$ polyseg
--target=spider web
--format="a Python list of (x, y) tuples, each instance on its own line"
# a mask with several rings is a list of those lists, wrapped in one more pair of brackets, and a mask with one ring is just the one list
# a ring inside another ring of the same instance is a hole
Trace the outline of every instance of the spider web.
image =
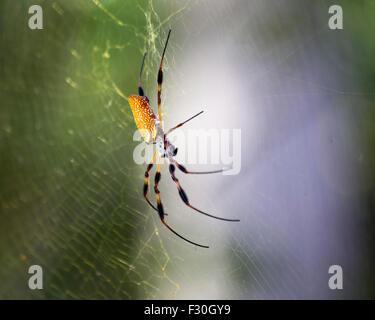
[[(371, 205), (373, 185), (373, 153), (366, 152), (372, 145), (373, 130), (361, 138), (360, 123), (371, 129), (371, 87), (372, 53), (362, 60), (361, 70), (368, 75), (362, 81), (336, 80), (349, 71), (345, 60), (352, 45), (347, 39), (357, 39), (359, 47), (364, 40), (352, 31), (337, 39), (326, 27), (328, 1), (263, 1), (159, 1), (72, 0), (68, 1), (1, 1), (1, 67), (0, 160), (0, 262), (0, 298), (48, 299), (261, 298), (322, 298), (339, 296), (327, 292), (327, 265), (341, 262), (347, 274), (368, 275), (371, 271), (371, 229), (362, 226), (361, 221), (372, 222), (365, 207), (355, 219), (352, 211), (365, 197)], [(241, 224), (229, 225), (189, 213), (179, 199), (174, 186), (163, 170), (160, 190), (170, 224), (193, 240), (212, 246), (208, 251), (200, 250), (181, 241), (162, 227), (155, 212), (145, 203), (142, 193), (145, 166), (135, 165), (133, 158), (135, 126), (126, 95), (135, 94), (140, 63), (144, 52), (148, 52), (143, 79), (143, 86), (152, 106), (156, 106), (156, 76), (162, 48), (169, 28), (173, 30), (166, 57), (163, 90), (163, 115), (168, 128), (204, 108), (208, 117), (194, 119), (194, 126), (201, 128), (242, 128), (242, 172), (236, 176), (210, 176), (180, 180), (196, 206), (221, 216), (241, 218)], [(27, 26), (28, 7), (40, 3), (44, 13), (44, 30), (31, 31)], [(31, 291), (27, 286), (28, 267), (34, 263), (44, 269), (44, 289)], [(359, 289), (362, 278), (352, 276), (352, 286), (343, 294), (353, 298), (353, 292), (365, 295), (367, 291)], [(358, 168), (357, 157), (362, 152), (367, 162), (365, 169)], [(361, 21), (356, 19), (348, 26), (363, 32)], [(361, 8), (343, 1), (354, 13)], [(363, 106), (359, 115), (352, 108), (353, 104)], [(301, 15), (309, 7), (307, 17)]]
[[(178, 283), (167, 274), (171, 258), (158, 231), (158, 224), (142, 198), (141, 192), (144, 176), (144, 168), (136, 165), (132, 159), (134, 123), (127, 101), (126, 94), (135, 93), (140, 60), (147, 47), (149, 55), (144, 77), (145, 85), (155, 78), (156, 60), (160, 60), (160, 45), (164, 40), (167, 24), (180, 16), (187, 6), (161, 4), (160, 13), (155, 12), (153, 1), (136, 2), (91, 0), (93, 1), (48, 1), (2, 2), (2, 26), (7, 29), (2, 40), (3, 56), (2, 99), (9, 102), (1, 117), (2, 208), (0, 277), (4, 279), (0, 291), (0, 297), (7, 298), (112, 298), (118, 299), (174, 297), (179, 289)], [(45, 272), (45, 290), (37, 292), (27, 289), (27, 265), (40, 264)], [(33, 4), (40, 4), (44, 11), (44, 30), (32, 31), (27, 28), (27, 10)], [(165, 286), (165, 293), (159, 290), (160, 285)]]

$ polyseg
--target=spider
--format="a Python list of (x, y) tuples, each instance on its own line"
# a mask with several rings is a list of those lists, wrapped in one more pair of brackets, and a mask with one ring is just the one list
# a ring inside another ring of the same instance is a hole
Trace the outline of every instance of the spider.
[[(158, 119), (150, 106), (149, 99), (145, 95), (141, 83), (142, 72), (147, 52), (144, 54), (141, 66), (138, 83), (138, 95), (131, 95), (128, 99), (136, 124), (142, 136), (146, 143), (156, 143), (157, 147), (151, 161), (148, 165), (145, 174), (145, 178), (143, 190), (144, 197), (148, 204), (157, 212), (162, 223), (173, 233), (180, 238), (191, 244), (204, 248), (209, 248), (208, 246), (199, 244), (187, 239), (178, 233), (167, 224), (165, 220), (166, 213), (164, 211), (160, 196), (160, 192), (158, 187), (161, 177), (160, 171), (162, 158), (167, 158), (169, 165), (169, 172), (173, 181), (176, 185), (180, 196), (183, 202), (189, 207), (197, 212), (210, 217), (226, 221), (240, 221), (237, 219), (227, 219), (211, 215), (198, 209), (191, 205), (185, 192), (182, 188), (175, 174), (176, 167), (182, 172), (186, 174), (208, 174), (222, 172), (223, 170), (196, 172), (189, 171), (182, 165), (177, 162), (174, 158), (179, 150), (168, 140), (167, 136), (173, 131), (204, 112), (202, 111), (183, 122), (170, 129), (165, 134), (162, 127), (161, 108), (161, 93), (163, 78), (163, 73), (162, 68), (164, 57), (171, 31), (169, 30), (162, 55), (157, 78), (158, 90)], [(156, 208), (147, 197), (149, 174), (157, 155), (159, 154), (156, 172), (154, 182), (154, 189), (156, 196), (157, 204)]]

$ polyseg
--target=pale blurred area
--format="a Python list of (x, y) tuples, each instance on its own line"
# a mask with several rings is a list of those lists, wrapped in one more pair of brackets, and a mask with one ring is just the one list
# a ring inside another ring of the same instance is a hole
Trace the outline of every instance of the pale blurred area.
[[(356, 121), (360, 116), (356, 111), (356, 104), (361, 95), (351, 94), (363, 90), (348, 77), (343, 77), (346, 72), (345, 48), (350, 42), (350, 35), (327, 29), (328, 3), (312, 4), (306, 1), (212, 1), (193, 6), (173, 28), (171, 40), (175, 47), (173, 59), (169, 51), (168, 69), (165, 74), (166, 127), (170, 127), (203, 109), (205, 113), (182, 128), (227, 129), (241, 129), (242, 147), (242, 168), (238, 176), (178, 176), (193, 205), (209, 213), (229, 218), (241, 218), (239, 223), (222, 222), (199, 215), (183, 205), (173, 185), (168, 187), (169, 194), (165, 205), (174, 212), (167, 218), (174, 227), (199, 242), (212, 245), (210, 250), (192, 249), (179, 268), (181, 290), (177, 297), (183, 299), (234, 299), (358, 298), (366, 295), (366, 279), (370, 274), (373, 262), (362, 232), (368, 211), (360, 209), (364, 193), (374, 186), (366, 184), (365, 148), (361, 143)], [(344, 275), (344, 291), (328, 289), (328, 267), (334, 264), (342, 265)], [(211, 166), (191, 166), (191, 168), (205, 170)]]

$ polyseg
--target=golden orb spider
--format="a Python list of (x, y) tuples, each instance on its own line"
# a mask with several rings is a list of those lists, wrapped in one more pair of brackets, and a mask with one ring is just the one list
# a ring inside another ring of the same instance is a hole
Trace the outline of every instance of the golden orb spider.
[[(165, 213), (161, 201), (158, 186), (161, 177), (160, 170), (162, 158), (167, 157), (169, 164), (169, 171), (172, 179), (176, 185), (181, 198), (186, 205), (197, 212), (210, 217), (226, 221), (240, 221), (237, 219), (227, 219), (211, 215), (196, 208), (191, 205), (186, 194), (175, 175), (175, 167), (186, 174), (208, 174), (222, 172), (223, 170), (210, 171), (206, 172), (194, 172), (188, 171), (185, 167), (180, 164), (173, 158), (177, 153), (178, 149), (167, 139), (167, 135), (202, 113), (202, 111), (185, 121), (177, 125), (164, 133), (162, 126), (161, 111), (161, 90), (163, 79), (163, 75), (162, 66), (164, 57), (171, 31), (169, 30), (167, 38), (162, 55), (157, 78), (158, 90), (158, 119), (150, 106), (149, 100), (144, 94), (141, 84), (141, 77), (146, 55), (147, 53), (144, 54), (139, 75), (138, 88), (138, 95), (131, 95), (128, 99), (136, 124), (144, 140), (148, 143), (157, 143), (157, 149), (153, 155), (152, 159), (146, 169), (144, 186), (143, 190), (144, 196), (148, 204), (156, 211), (157, 211), (162, 222), (172, 233), (184, 240), (194, 245), (205, 248), (209, 248), (208, 246), (202, 245), (189, 240), (179, 234), (168, 225), (165, 220)], [(154, 189), (157, 201), (157, 208), (152, 204), (147, 197), (149, 173), (158, 152), (159, 156), (154, 183)]]

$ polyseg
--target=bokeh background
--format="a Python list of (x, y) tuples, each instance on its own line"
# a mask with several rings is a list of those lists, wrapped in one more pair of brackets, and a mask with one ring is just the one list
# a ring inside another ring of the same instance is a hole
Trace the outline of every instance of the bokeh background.
[[(312, 299), (375, 298), (374, 256), (375, 110), (375, 1), (239, 0), (234, 1), (110, 0), (19, 1), (0, 0), (0, 299)], [(133, 160), (135, 126), (126, 97), (136, 93), (137, 77), (143, 52), (148, 51), (144, 77), (144, 88), (154, 107), (156, 100), (156, 76), (163, 44), (169, 27), (173, 30), (167, 52), (163, 90), (163, 110), (166, 127), (170, 127), (203, 109), (205, 113), (188, 125), (192, 128), (241, 129), (241, 173), (234, 176), (178, 176), (194, 205), (216, 215), (241, 218), (241, 223), (225, 223), (197, 215), (182, 204), (164, 165), (162, 171), (161, 192), (169, 223), (177, 230), (193, 240), (210, 245), (208, 250), (193, 247), (177, 238), (162, 226), (157, 216), (144, 201), (142, 191), (145, 166), (139, 166)], [(345, 289), (332, 291), (328, 287), (328, 267), (334, 264), (342, 265)], [(28, 289), (28, 267), (34, 264), (42, 266), (44, 273), (44, 290)], [(40, 4), (44, 11), (44, 30), (28, 29), (28, 7)], [(344, 11), (344, 30), (330, 30), (328, 9), (331, 4), (340, 4)]]

